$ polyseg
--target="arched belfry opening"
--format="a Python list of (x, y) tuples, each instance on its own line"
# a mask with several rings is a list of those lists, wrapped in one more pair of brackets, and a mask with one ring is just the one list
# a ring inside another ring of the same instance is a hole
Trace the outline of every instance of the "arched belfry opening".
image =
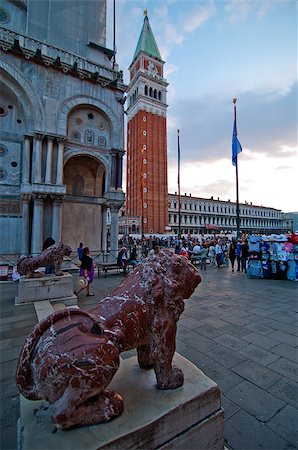
[(88, 155), (80, 155), (70, 158), (65, 164), (64, 169), (63, 184), (66, 185), (66, 196), (63, 205), (62, 236), (62, 241), (67, 241), (73, 248), (77, 247), (79, 242), (83, 242), (84, 246), (88, 246), (95, 251), (101, 249), (102, 219), (102, 206), (104, 202), (105, 184), (105, 165), (98, 159)]

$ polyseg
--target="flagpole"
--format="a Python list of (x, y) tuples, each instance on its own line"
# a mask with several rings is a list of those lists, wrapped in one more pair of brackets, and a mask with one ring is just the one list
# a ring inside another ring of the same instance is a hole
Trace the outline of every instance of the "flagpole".
[(113, 60), (112, 67), (114, 71), (116, 60), (116, 13), (115, 0), (113, 2)]
[(180, 131), (178, 128), (177, 132), (178, 144), (178, 236), (180, 240), (181, 234), (181, 211), (180, 192)]
[[(238, 173), (238, 163), (237, 152), (235, 156), (236, 177), (236, 220), (237, 238), (241, 237), (240, 236), (240, 220), (239, 201), (239, 192)], [(234, 124), (236, 124), (236, 106), (237, 98), (235, 98), (233, 99), (234, 107)]]

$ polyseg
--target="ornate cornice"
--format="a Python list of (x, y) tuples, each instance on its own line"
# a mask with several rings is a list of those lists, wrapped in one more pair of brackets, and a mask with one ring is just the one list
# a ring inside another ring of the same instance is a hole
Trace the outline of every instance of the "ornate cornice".
[(61, 71), (65, 74), (69, 74), (92, 82), (100, 84), (104, 87), (120, 91), (125, 92), (127, 87), (123, 82), (123, 72), (101, 65), (95, 63), (87, 59), (67, 51), (30, 37), (2, 27), (0, 27), (0, 48), (5, 52), (15, 53), (18, 56), (44, 66), (53, 68), (54, 70)]

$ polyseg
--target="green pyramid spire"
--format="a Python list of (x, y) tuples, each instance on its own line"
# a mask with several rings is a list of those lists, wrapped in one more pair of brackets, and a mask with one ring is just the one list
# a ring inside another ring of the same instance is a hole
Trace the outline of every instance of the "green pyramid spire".
[(162, 59), (159, 51), (149, 23), (149, 20), (147, 15), (147, 11), (145, 9), (144, 14), (145, 16), (143, 25), (138, 42), (134, 55), (133, 60), (134, 61), (138, 55), (140, 51), (143, 51), (147, 53), (151, 56), (156, 58), (162, 61)]

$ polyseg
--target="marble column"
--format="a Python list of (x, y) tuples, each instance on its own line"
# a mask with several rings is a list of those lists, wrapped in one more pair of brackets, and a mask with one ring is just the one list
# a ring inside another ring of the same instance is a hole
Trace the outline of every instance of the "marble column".
[(22, 161), (22, 183), (28, 184), (30, 180), (30, 151), (31, 141), (31, 137), (27, 136), (25, 136), (24, 146), (23, 150)]
[(31, 172), (33, 176), (33, 182), (36, 183), (41, 183), (42, 160), (42, 141), (43, 135), (36, 133), (34, 138), (33, 147), (33, 158)]
[(33, 216), (33, 220), (32, 243), (32, 254), (38, 254), (41, 252), (43, 243), (43, 215), (44, 201), (46, 196), (41, 194), (34, 194), (33, 197), (34, 203)]
[(53, 143), (53, 138), (50, 136), (48, 136), (47, 139), (47, 153), (46, 166), (45, 183), (47, 184), (51, 184), (52, 182), (52, 163)]
[(112, 189), (116, 189), (117, 177), (117, 159), (116, 161), (117, 156), (116, 152), (111, 152), (112, 158), (112, 163), (111, 178), (111, 182), (110, 184)]
[(24, 255), (28, 255), (29, 253), (29, 235), (30, 231), (29, 226), (29, 204), (31, 196), (31, 194), (23, 194), (22, 196), (21, 194), (22, 208), (22, 233), (21, 250), (21, 254)]
[(107, 249), (107, 207), (106, 205), (102, 205), (102, 233), (101, 246), (101, 250), (106, 253)]
[(116, 183), (116, 189), (122, 189), (122, 183), (123, 165), (123, 157), (124, 153), (119, 151), (117, 157), (117, 173), (116, 178), (117, 176)]
[(66, 139), (62, 138), (60, 139), (58, 139), (58, 150), (57, 167), (56, 184), (63, 184), (63, 165), (64, 149), (64, 145), (66, 141)]
[(118, 251), (118, 215), (120, 206), (115, 203), (111, 203), (107, 205), (110, 209), (111, 215), (111, 222), (110, 243), (110, 260), (113, 261), (117, 259)]
[(61, 208), (63, 201), (64, 196), (53, 195), (54, 196), (51, 196), (53, 201), (53, 205), (52, 226), (52, 236), (56, 243), (61, 241), (62, 227), (62, 208)]

